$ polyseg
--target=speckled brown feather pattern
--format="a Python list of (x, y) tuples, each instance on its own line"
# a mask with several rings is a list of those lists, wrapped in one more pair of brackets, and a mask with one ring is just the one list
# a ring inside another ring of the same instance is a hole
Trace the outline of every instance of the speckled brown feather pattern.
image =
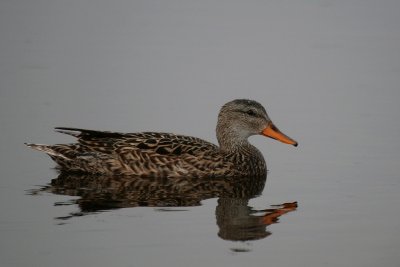
[(64, 144), (44, 146), (38, 145), (31, 145), (32, 147), (42, 151), (51, 150), (55, 155), (49, 155), (58, 164), (61, 170), (78, 171), (101, 174), (128, 175), (136, 175), (142, 177), (176, 177), (189, 176), (193, 177), (242, 175), (234, 167), (234, 162), (240, 163), (244, 158), (237, 158), (237, 154), (220, 155), (217, 146), (198, 138), (174, 134), (146, 132), (142, 133), (130, 133), (126, 134), (79, 129), (63, 128), (57, 128), (78, 138), (78, 144)]
[(73, 144), (46, 145), (28, 144), (31, 148), (45, 152), (56, 162), (61, 170), (106, 175), (134, 175), (140, 177), (214, 177), (223, 176), (227, 177), (238, 176), (266, 176), (266, 165), (262, 154), (246, 140), (249, 136), (261, 133), (271, 122), (264, 108), (258, 102), (240, 99), (229, 102), (222, 107), (218, 117), (217, 136), (220, 147), (198, 138), (168, 133), (145, 132), (139, 133), (120, 133), (61, 127), (55, 129), (60, 132), (71, 135), (77, 138), (78, 142)]

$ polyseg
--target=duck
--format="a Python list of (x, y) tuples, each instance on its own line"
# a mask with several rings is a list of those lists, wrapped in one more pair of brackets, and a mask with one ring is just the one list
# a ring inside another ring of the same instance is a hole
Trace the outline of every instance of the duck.
[(245, 99), (235, 99), (223, 105), (219, 112), (216, 131), (218, 146), (202, 139), (195, 137), (170, 133), (152, 132), (125, 133), (62, 127), (55, 127), (56, 132), (67, 134), (77, 138), (77, 143), (48, 145), (25, 143), (30, 148), (44, 152), (57, 164), (57, 168), (62, 172), (75, 172), (98, 175), (127, 176), (135, 176), (145, 178), (182, 178), (187, 177), (194, 178), (217, 177), (266, 177), (267, 169), (265, 160), (261, 152), (247, 140), (252, 135), (262, 135), (295, 146), (299, 145), (296, 141), (281, 132), (270, 119), (264, 107), (256, 101)]

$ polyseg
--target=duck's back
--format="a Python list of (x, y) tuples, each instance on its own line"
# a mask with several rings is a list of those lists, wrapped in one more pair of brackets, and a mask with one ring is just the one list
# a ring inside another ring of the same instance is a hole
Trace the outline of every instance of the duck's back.
[(179, 156), (186, 154), (194, 155), (204, 151), (217, 149), (217, 146), (199, 138), (188, 136), (169, 133), (148, 132), (134, 133), (124, 133), (99, 131), (68, 128), (57, 128), (60, 132), (72, 135), (78, 138), (79, 143), (91, 150), (111, 154), (115, 153), (120, 149), (137, 149), (146, 152), (153, 152), (160, 155)]
[(32, 148), (46, 152), (59, 166), (62, 171), (78, 171), (90, 173), (117, 175), (135, 175), (147, 177), (205, 176), (211, 169), (216, 171), (210, 175), (221, 173), (221, 175), (232, 167), (230, 163), (224, 161), (223, 156), (219, 154), (217, 146), (202, 139), (188, 136), (165, 133), (146, 132), (138, 133), (127, 133), (109, 132), (70, 128), (56, 128), (60, 132), (74, 136), (78, 139), (78, 143), (72, 144), (48, 145), (39, 145), (29, 144)]

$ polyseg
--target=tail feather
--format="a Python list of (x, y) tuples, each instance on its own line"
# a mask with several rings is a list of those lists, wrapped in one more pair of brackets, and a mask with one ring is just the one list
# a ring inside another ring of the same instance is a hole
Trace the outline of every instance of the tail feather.
[(55, 128), (55, 131), (60, 133), (70, 135), (74, 137), (79, 138), (79, 137), (81, 134), (81, 132), (80, 131), (75, 129), (71, 129)]
[(111, 172), (110, 168), (125, 170), (126, 166), (120, 162), (111, 155), (99, 152), (84, 150), (80, 149), (82, 148), (80, 144), (69, 144), (46, 145), (40, 144), (24, 143), (29, 147), (36, 150), (44, 152), (47, 154), (57, 163), (60, 170), (69, 171), (75, 171), (91, 173), (103, 174)]
[(59, 127), (55, 127), (55, 131), (65, 134), (66, 134), (79, 138), (116, 138), (123, 137), (126, 135), (121, 133), (116, 132), (102, 131), (83, 129), (77, 128)]
[(60, 157), (65, 159), (69, 159), (66, 156), (59, 152), (54, 149), (54, 146), (49, 145), (39, 144), (26, 143), (24, 144), (31, 148), (35, 150), (41, 151), (46, 153), (51, 156)]

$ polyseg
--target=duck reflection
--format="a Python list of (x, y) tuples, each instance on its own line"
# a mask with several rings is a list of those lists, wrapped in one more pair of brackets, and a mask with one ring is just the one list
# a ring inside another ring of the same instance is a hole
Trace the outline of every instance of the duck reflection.
[(297, 207), (297, 202), (287, 203), (279, 205), (274, 205), (272, 208), (260, 210), (253, 209), (248, 205), (249, 199), (235, 198), (219, 198), (216, 210), (217, 224), (219, 228), (218, 236), (225, 240), (238, 241), (245, 241), (261, 239), (266, 237), (272, 234), (267, 229), (268, 225), (278, 222), (278, 218), (282, 215), (291, 211), (294, 211)]
[(271, 233), (266, 230), (267, 226), (276, 222), (280, 216), (297, 208), (297, 203), (287, 203), (261, 210), (256, 210), (249, 206), (249, 200), (261, 194), (265, 185), (266, 177), (250, 177), (237, 178), (229, 177), (217, 178), (213, 177), (200, 179), (192, 178), (173, 179), (165, 178), (144, 178), (128, 176), (101, 176), (61, 172), (58, 177), (52, 180), (51, 184), (39, 190), (61, 195), (80, 196), (72, 203), (78, 205), (81, 211), (58, 219), (67, 219), (73, 217), (106, 210), (122, 208), (143, 206), (156, 207), (178, 207), (199, 206), (202, 200), (213, 198), (218, 198), (218, 204), (216, 208), (216, 217), (219, 230), (218, 236), (226, 240), (242, 241), (259, 239), (267, 237)]

